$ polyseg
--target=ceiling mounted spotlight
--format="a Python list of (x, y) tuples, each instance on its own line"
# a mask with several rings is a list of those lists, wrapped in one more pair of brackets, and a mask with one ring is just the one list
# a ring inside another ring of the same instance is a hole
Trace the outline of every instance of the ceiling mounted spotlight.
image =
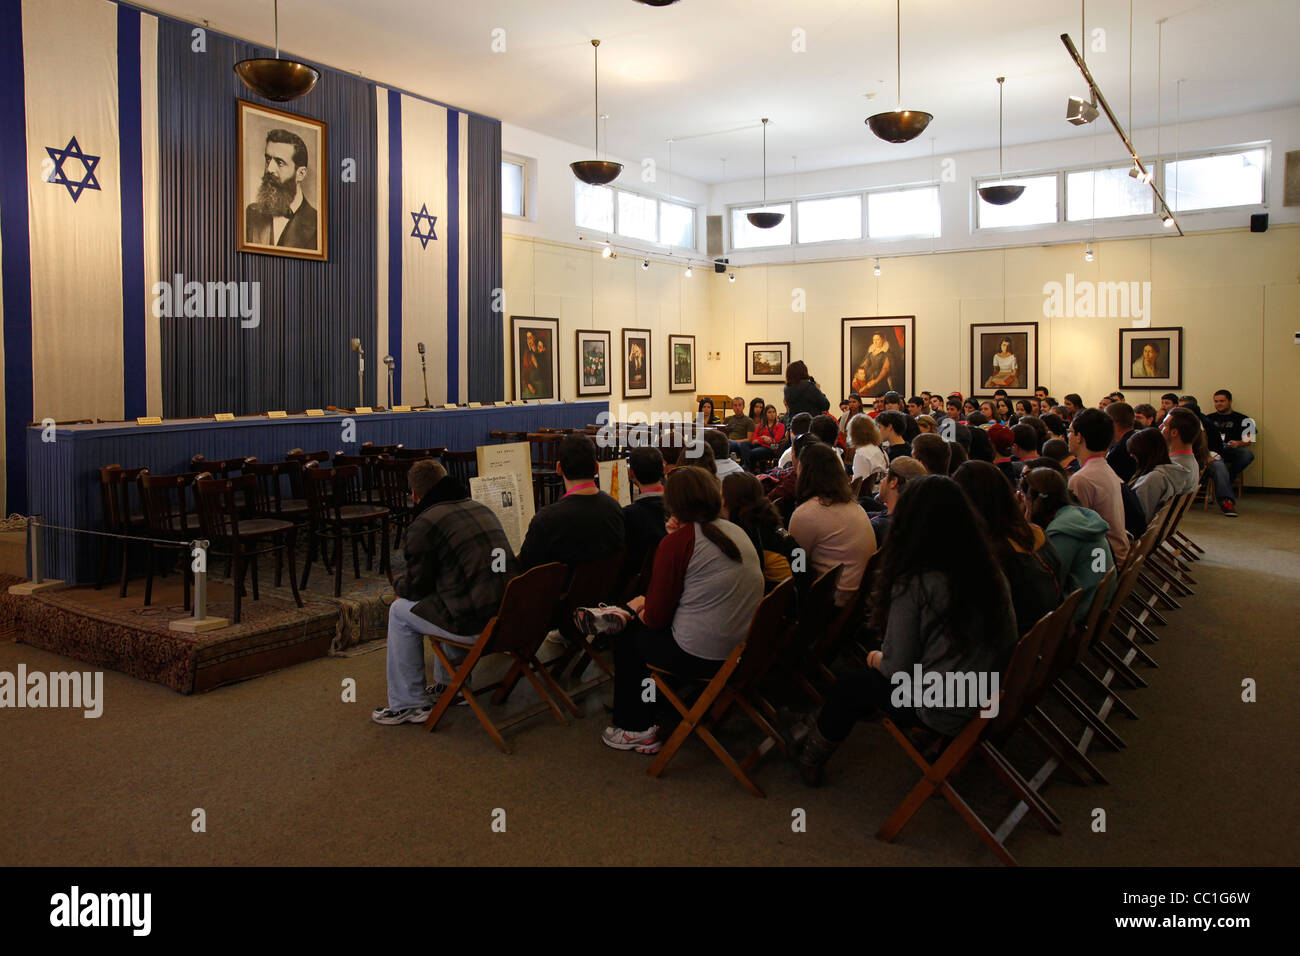
[(901, 0), (896, 0), (896, 27), (897, 79), (898, 105), (894, 111), (875, 114), (865, 121), (875, 135), (883, 140), (893, 143), (906, 143), (922, 133), (933, 119), (932, 114), (922, 111), (904, 110), (902, 106), (901, 87)]
[(693, 275), (693, 271), (689, 261), (684, 273), (685, 277), (689, 278)]
[(1068, 98), (1066, 118), (1071, 124), (1079, 126), (1091, 124), (1100, 114), (1094, 97), (1087, 101), (1080, 97), (1072, 96)]
[[(599, 159), (575, 161), (570, 166), (576, 178), (589, 185), (606, 185), (618, 177), (623, 167), (620, 163)], [(598, 55), (599, 39), (593, 39), (591, 43), (593, 47), (594, 62), (595, 120), (595, 150), (599, 155), (599, 126), (600, 116), (598, 94)]]
[[(773, 228), (782, 222), (785, 214), (767, 210), (759, 210), (747, 214), (748, 221), (757, 228), (764, 229), (769, 229)], [(763, 205), (766, 206), (766, 129), (769, 119), (765, 118), (761, 119), (763, 131)]]
[(1006, 77), (998, 77), (997, 82), (999, 86), (999, 180), (998, 184), (979, 187), (978, 192), (981, 198), (988, 203), (1000, 206), (1009, 204), (1019, 198), (1025, 192), (1025, 186), (1021, 184), (1004, 184), (1003, 179), (1003, 85)]
[(1093, 262), (1095, 258), (1095, 255), (1090, 243), (1085, 245), (1084, 258), (1086, 262)]
[(641, 266), (643, 270), (649, 270), (650, 264), (648, 258), (642, 260), (643, 261)]
[(1174, 219), (1166, 207), (1162, 212), (1161, 217), (1162, 223), (1165, 228), (1173, 228), (1176, 224)]
[(881, 268), (878, 256), (874, 261), (873, 272), (876, 277), (879, 277), (881, 274)]
[(274, 2), (275, 58), (252, 58), (239, 61), (234, 66), (234, 70), (246, 87), (256, 94), (270, 100), (284, 102), (298, 98), (311, 91), (319, 78), (319, 72), (305, 63), (280, 58), (278, 35), (278, 0)]
[(1137, 180), (1144, 185), (1149, 185), (1153, 178), (1151, 173), (1143, 168), (1135, 161), (1134, 165), (1130, 169), (1128, 175)]
[(728, 282), (734, 283), (736, 278), (734, 272), (730, 272), (728, 275)]
[(603, 258), (610, 258), (614, 253), (612, 247), (607, 240), (601, 254)]

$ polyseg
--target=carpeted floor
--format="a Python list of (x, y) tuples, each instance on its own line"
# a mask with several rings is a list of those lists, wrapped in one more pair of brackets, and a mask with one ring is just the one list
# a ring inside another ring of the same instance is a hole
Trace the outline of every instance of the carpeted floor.
[[(644, 776), (649, 758), (606, 750), (598, 737), (605, 720), (598, 695), (587, 698), (589, 716), (562, 728), (545, 716), (511, 729), (515, 754), (500, 754), (465, 708), (453, 708), (454, 721), (430, 736), (417, 726), (379, 727), (368, 713), (385, 698), (384, 653), (379, 651), (313, 661), (193, 698), (114, 672), (104, 672), (104, 716), (88, 721), (77, 711), (0, 709), (0, 765), (3, 769), (0, 864), (637, 864), (990, 865), (996, 862), (945, 802), (931, 800), (892, 846), (875, 841), (874, 831), (917, 780), (915, 769), (879, 726), (862, 725), (833, 759), (826, 788), (807, 791), (780, 760), (770, 760), (757, 773), (768, 799), (749, 797), (698, 742), (690, 743), (659, 781)], [(1085, 788), (1055, 777), (1044, 794), (1064, 820), (1064, 836), (1052, 837), (1027, 818), (1008, 842), (1020, 862), (1039, 865), (1290, 864), (1300, 863), (1300, 812), (1297, 808), (1300, 653), (1293, 610), (1300, 601), (1300, 497), (1249, 495), (1236, 521), (1196, 510), (1184, 526), (1209, 553), (1194, 569), (1199, 586), (1151, 649), (1160, 669), (1142, 669), (1152, 687), (1125, 694), (1141, 719), (1111, 718), (1129, 745), (1124, 752), (1091, 751), (1112, 784)], [(75, 662), (22, 644), (0, 641), (0, 669), (69, 670)], [(973, 766), (968, 787), (995, 821), (1013, 805)], [(806, 810), (807, 832), (791, 832), (793, 810)], [(1240, 699), (1246, 677), (1258, 684), (1257, 703)], [(356, 679), (357, 702), (341, 701), (346, 678)], [(206, 813), (206, 833), (191, 832), (194, 809)], [(1107, 812), (1105, 833), (1090, 827), (1097, 808)], [(497, 809), (505, 811), (505, 833), (491, 827)]]

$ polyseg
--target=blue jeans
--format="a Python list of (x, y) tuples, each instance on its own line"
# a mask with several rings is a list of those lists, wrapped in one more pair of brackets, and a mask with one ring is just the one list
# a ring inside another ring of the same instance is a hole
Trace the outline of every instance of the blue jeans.
[[(397, 597), (390, 608), (387, 641), (387, 663), (388, 707), (393, 710), (429, 706), (430, 702), (426, 689), (424, 646), (424, 635), (438, 635), (463, 644), (468, 648), (477, 640), (477, 636), (464, 636), (451, 634), (412, 612), (415, 602)], [(437, 683), (448, 684), (452, 678), (435, 656), (434, 677)], [(464, 653), (443, 644), (443, 650), (454, 665), (464, 657)]]
[(1253, 452), (1244, 447), (1224, 447), (1221, 453), (1222, 459), (1211, 462), (1210, 473), (1214, 482), (1216, 497), (1220, 500), (1227, 499), (1235, 502), (1233, 484), (1235, 480), (1254, 460)]

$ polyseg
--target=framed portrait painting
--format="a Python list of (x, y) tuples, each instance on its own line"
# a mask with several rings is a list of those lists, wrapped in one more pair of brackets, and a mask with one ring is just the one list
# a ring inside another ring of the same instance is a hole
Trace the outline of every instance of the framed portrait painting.
[(575, 334), (576, 340), (577, 395), (581, 397), (611, 395), (612, 391), (610, 376), (611, 333), (606, 330), (579, 330)]
[(786, 368), (790, 360), (790, 342), (785, 342), (745, 343), (745, 382), (754, 384), (769, 383), (779, 384), (784, 382)]
[(696, 391), (696, 370), (695, 335), (669, 335), (669, 351), (671, 362), (670, 392)]
[(1120, 341), (1119, 381), (1121, 389), (1180, 389), (1182, 385), (1183, 327), (1167, 327), (1163, 328), (1124, 328), (1119, 331)]
[(623, 399), (650, 398), (652, 394), (651, 379), (651, 334), (649, 329), (622, 329), (622, 340), (621, 359), (623, 367)]
[(559, 319), (518, 316), (511, 316), (513, 352), (513, 394), (515, 400), (554, 400), (559, 398), (559, 367), (557, 347)]
[(905, 397), (913, 393), (914, 337), (915, 315), (876, 317), (842, 318), (841, 385), (846, 389), (859, 395), (865, 407), (874, 407), (875, 400), (891, 390), (899, 392)]
[(328, 168), (326, 123), (249, 102), (237, 101), (237, 251), (320, 260), (327, 260), (328, 212), (327, 192), (322, 171)]
[(999, 389), (1004, 389), (1010, 399), (1033, 397), (1037, 386), (1038, 354), (1038, 324), (1034, 322), (1021, 323), (971, 324), (971, 387), (969, 392), (971, 396), (991, 396)]

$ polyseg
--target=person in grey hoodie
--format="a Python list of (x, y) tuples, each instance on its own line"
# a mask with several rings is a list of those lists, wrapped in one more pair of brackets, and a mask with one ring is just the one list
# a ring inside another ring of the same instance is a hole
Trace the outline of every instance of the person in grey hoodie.
[(1084, 593), (1075, 615), (1075, 623), (1081, 623), (1085, 619), (1099, 583), (1115, 563), (1107, 538), (1109, 523), (1097, 513), (1072, 502), (1063, 473), (1052, 467), (1027, 468), (1021, 479), (1019, 492), (1028, 520), (1045, 529), (1048, 539), (1058, 556), (1066, 579), (1064, 590), (1067, 594), (1082, 588)]
[(1184, 483), (1183, 470), (1171, 462), (1166, 441), (1157, 428), (1146, 428), (1130, 434), (1128, 450), (1136, 462), (1136, 474), (1130, 486), (1141, 502), (1148, 524), (1164, 503), (1177, 494), (1180, 486)]

